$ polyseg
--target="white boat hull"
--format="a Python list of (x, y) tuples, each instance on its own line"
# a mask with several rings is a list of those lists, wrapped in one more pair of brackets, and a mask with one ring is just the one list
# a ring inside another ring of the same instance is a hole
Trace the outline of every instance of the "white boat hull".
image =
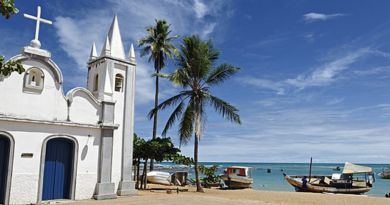
[(147, 174), (147, 179), (148, 183), (158, 184), (167, 185), (171, 185), (171, 174), (167, 172), (153, 171), (148, 173)]
[(244, 177), (226, 176), (226, 175), (222, 177), (222, 178), (224, 182), (229, 188), (236, 189), (240, 189), (251, 188), (251, 187), (253, 183), (253, 179), (248, 177)]

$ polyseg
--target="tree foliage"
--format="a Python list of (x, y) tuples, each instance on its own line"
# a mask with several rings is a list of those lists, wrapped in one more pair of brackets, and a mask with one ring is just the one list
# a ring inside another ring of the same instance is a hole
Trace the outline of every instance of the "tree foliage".
[(209, 166), (210, 167), (202, 165), (200, 166), (199, 167), (199, 171), (205, 176), (202, 178), (202, 182), (206, 185), (211, 185), (217, 183), (219, 183), (221, 180), (221, 176), (217, 175), (218, 167), (217, 165)]
[[(146, 140), (134, 134), (133, 151), (133, 163), (136, 167), (136, 175), (135, 173), (136, 187), (139, 188), (146, 188), (146, 184), (147, 164), (148, 160), (154, 160), (158, 162), (167, 161), (172, 161), (176, 163), (180, 163), (184, 164), (185, 163), (190, 164), (192, 159), (184, 156), (180, 155), (180, 149), (176, 148), (172, 142), (171, 138), (159, 138), (151, 139), (146, 141)], [(141, 158), (143, 161), (143, 165), (142, 178), (140, 178), (141, 173), (140, 172)]]
[[(168, 58), (172, 58), (177, 55), (177, 51), (176, 47), (171, 42), (179, 36), (171, 36), (170, 25), (164, 20), (157, 20), (156, 18), (155, 22), (156, 22), (155, 26), (150, 26), (146, 28), (148, 35), (139, 41), (139, 46), (143, 48), (141, 52), (141, 56), (149, 55), (148, 61), (154, 63), (154, 68), (157, 75), (155, 75), (155, 97), (154, 108), (155, 110), (158, 104), (159, 88), (159, 77), (158, 75), (161, 69), (162, 69), (166, 66), (166, 62)], [(158, 116), (157, 111), (154, 116), (153, 123), (152, 138), (155, 139), (157, 135), (157, 128)], [(153, 167), (153, 159), (150, 166), (152, 171)]]
[[(25, 71), (20, 61), (10, 61), (6, 62), (4, 56), (0, 56), (0, 76), (7, 76), (11, 74), (13, 72), (17, 72), (20, 74), (24, 72)], [(16, 14), (20, 11), (15, 7), (14, 0), (0, 0), (0, 11), (3, 17), (4, 16), (8, 20), (11, 16), (12, 15)]]
[(24, 72), (25, 70), (22, 65), (19, 61), (11, 61), (5, 62), (4, 56), (0, 56), (0, 75), (7, 76), (11, 74), (12, 72), (16, 72), (20, 74)]
[(174, 107), (173, 111), (168, 119), (162, 134), (164, 137), (167, 132), (174, 124), (179, 123), (179, 134), (180, 143), (188, 143), (194, 134), (194, 155), (195, 173), (197, 185), (197, 191), (203, 192), (199, 178), (198, 161), (198, 147), (199, 141), (203, 134), (204, 125), (206, 121), (206, 107), (211, 106), (218, 113), (227, 120), (240, 124), (241, 122), (240, 117), (238, 114), (238, 109), (229, 103), (213, 95), (211, 91), (211, 87), (221, 84), (237, 72), (240, 68), (225, 63), (217, 66), (217, 61), (220, 55), (219, 51), (215, 49), (211, 41), (205, 41), (201, 39), (196, 35), (192, 35), (183, 39), (183, 43), (180, 48), (180, 52), (176, 63), (178, 67), (174, 72), (168, 75), (160, 75), (167, 78), (173, 83), (183, 88), (177, 94), (169, 98), (160, 104), (148, 114), (151, 119), (156, 114), (158, 110), (163, 110), (170, 107)]
[(19, 11), (15, 6), (14, 0), (0, 0), (0, 11), (2, 15), (3, 16), (7, 19), (8, 19), (13, 15), (17, 14)]
[(177, 154), (171, 155), (166, 155), (165, 158), (166, 161), (170, 161), (176, 164), (180, 164), (188, 166), (190, 166), (194, 165), (194, 159), (190, 157), (185, 156), (178, 153)]

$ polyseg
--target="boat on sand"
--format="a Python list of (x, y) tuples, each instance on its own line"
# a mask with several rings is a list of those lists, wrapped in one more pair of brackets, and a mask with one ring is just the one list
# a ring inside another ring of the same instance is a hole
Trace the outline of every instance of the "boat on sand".
[(222, 175), (222, 179), (227, 187), (233, 189), (237, 189), (250, 188), (253, 183), (253, 179), (251, 178), (250, 167), (236, 166), (230, 166), (232, 167), (227, 167), (223, 176)]
[(363, 166), (356, 165), (346, 162), (342, 173), (336, 173), (329, 176), (291, 176), (284, 174), (284, 176), (287, 182), (294, 187), (296, 191), (305, 192), (325, 193), (346, 194), (362, 194), (370, 191), (372, 187), (375, 180), (373, 173), (372, 168)]
[(171, 185), (171, 174), (167, 172), (156, 171), (152, 171), (147, 173), (147, 180), (149, 183), (158, 184), (167, 185)]

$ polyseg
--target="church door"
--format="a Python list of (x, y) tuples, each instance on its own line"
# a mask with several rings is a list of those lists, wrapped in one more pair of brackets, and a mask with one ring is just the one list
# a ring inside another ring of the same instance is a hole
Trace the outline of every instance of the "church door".
[(56, 138), (48, 141), (46, 147), (45, 163), (44, 170), (43, 187), (43, 191), (42, 200), (65, 199), (70, 199), (71, 182), (72, 178), (72, 172), (74, 156), (74, 143), (70, 140), (62, 138)]
[(5, 202), (5, 197), (7, 182), (8, 166), (9, 160), (10, 142), (8, 138), (0, 135), (0, 204), (4, 204)]

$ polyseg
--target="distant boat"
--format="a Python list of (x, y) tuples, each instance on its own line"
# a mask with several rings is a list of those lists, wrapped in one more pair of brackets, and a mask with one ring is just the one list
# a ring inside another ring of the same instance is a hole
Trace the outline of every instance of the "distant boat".
[(341, 171), (341, 169), (338, 165), (337, 167), (332, 170), (334, 171)]
[[(327, 193), (354, 194), (362, 194), (370, 191), (375, 180), (373, 173), (372, 168), (363, 166), (356, 165), (346, 162), (342, 173), (337, 173), (330, 176), (291, 176), (284, 174), (286, 181), (296, 189), (296, 191), (304, 192)], [(306, 187), (304, 187), (303, 182), (306, 181)]]
[(390, 179), (390, 168), (386, 168), (388, 169), (383, 169), (381, 173), (378, 174), (381, 178), (386, 179)]
[(250, 188), (253, 183), (253, 179), (251, 178), (250, 167), (234, 166), (230, 166), (232, 167), (227, 167), (224, 174), (222, 178), (225, 184), (228, 188), (237, 189)]
[(147, 180), (149, 183), (158, 184), (167, 185), (171, 185), (171, 174), (167, 172), (156, 171), (152, 171), (147, 173)]

